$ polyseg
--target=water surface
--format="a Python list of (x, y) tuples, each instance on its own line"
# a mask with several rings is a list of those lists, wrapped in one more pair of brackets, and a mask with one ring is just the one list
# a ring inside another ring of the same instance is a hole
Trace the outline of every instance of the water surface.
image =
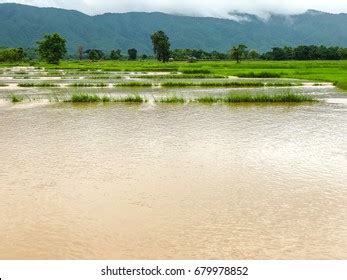
[(347, 106), (344, 98), (340, 96), (332, 101), (311, 105), (208, 105), (157, 105), (150, 103), (139, 105), (75, 105), (60, 103), (37, 102), (12, 105), (5, 102), (0, 107), (0, 259), (342, 259), (347, 257), (347, 158), (346, 141)]

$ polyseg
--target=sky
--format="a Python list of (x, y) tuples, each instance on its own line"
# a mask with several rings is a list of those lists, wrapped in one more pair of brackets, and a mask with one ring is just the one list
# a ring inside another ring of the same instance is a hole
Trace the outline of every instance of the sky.
[(64, 0), (34, 0), (14, 1), (16, 0), (4, 1), (0, 1), (0, 3), (17, 3), (43, 7), (56, 7), (68, 9), (74, 9), (90, 15), (100, 14), (108, 12), (122, 12), (138, 11), (151, 12), (156, 11), (174, 14), (179, 14), (197, 16), (207, 16), (225, 18), (230, 18), (230, 14), (234, 11), (250, 13), (265, 18), (271, 13), (289, 14), (295, 14), (302, 13), (309, 9), (313, 9), (333, 13), (347, 13), (347, 0)]

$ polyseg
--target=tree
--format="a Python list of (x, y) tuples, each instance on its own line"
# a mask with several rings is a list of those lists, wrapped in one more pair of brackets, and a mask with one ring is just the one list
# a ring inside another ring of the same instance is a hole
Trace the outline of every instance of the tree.
[(110, 55), (110, 59), (113, 60), (118, 60), (122, 57), (121, 52), (121, 50), (119, 49), (115, 50), (112, 50)]
[(151, 38), (153, 46), (154, 53), (156, 57), (159, 61), (166, 62), (168, 62), (170, 58), (170, 44), (168, 36), (162, 31), (158, 31), (153, 34), (152, 34)]
[(258, 51), (254, 50), (252, 50), (248, 53), (248, 57), (246, 58), (254, 60), (259, 59), (260, 59), (261, 56)]
[(85, 52), (88, 56), (89, 59), (93, 61), (102, 60), (100, 59), (104, 58), (104, 52), (102, 50), (94, 49), (89, 49), (85, 51)]
[(46, 60), (48, 63), (53, 64), (59, 64), (59, 61), (65, 56), (67, 52), (66, 47), (66, 40), (57, 33), (52, 33), (54, 34), (46, 34), (43, 38), (42, 40), (37, 42), (38, 46), (38, 52), (42, 59)]
[(247, 46), (240, 44), (242, 45), (234, 46), (230, 51), (231, 58), (235, 59), (237, 63), (240, 63), (243, 57), (247, 52)]
[(133, 48), (131, 49), (129, 49), (128, 52), (129, 60), (136, 60), (137, 58), (137, 50)]
[(23, 49), (21, 48), (7, 48), (1, 49), (0, 47), (0, 62), (18, 62), (24, 60), (24, 59), (26, 55)]
[(77, 53), (80, 61), (81, 60), (83, 59), (84, 50), (83, 46), (79, 46), (77, 50)]

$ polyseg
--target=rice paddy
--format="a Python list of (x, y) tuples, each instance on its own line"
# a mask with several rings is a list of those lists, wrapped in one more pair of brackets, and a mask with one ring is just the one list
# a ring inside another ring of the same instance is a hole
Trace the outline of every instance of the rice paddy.
[(18, 87), (39, 87), (46, 88), (59, 87), (59, 85), (58, 84), (50, 83), (20, 83), (19, 82)]
[(278, 73), (262, 72), (257, 73), (253, 72), (249, 72), (247, 73), (243, 73), (235, 75), (241, 78), (280, 78), (281, 76), (282, 75)]
[(125, 83), (119, 83), (113, 85), (116, 87), (152, 87), (153, 84), (148, 82), (127, 82)]
[(21, 95), (12, 94), (9, 96), (12, 103), (18, 103), (23, 101), (24, 99), (25, 98)]
[(160, 84), (163, 87), (214, 87), (223, 87), (240, 88), (249, 87), (253, 88), (260, 87), (264, 87), (266, 84), (262, 82), (164, 82)]
[(83, 88), (90, 87), (108, 87), (108, 84), (104, 83), (75, 83), (68, 85), (71, 87), (85, 87)]
[(186, 101), (187, 100), (182, 97), (174, 96), (171, 96), (167, 97), (163, 97), (159, 99), (156, 99), (155, 102), (162, 103), (185, 103)]
[(317, 102), (318, 100), (310, 96), (299, 94), (287, 93), (285, 94), (278, 94), (274, 95), (262, 94), (230, 94), (226, 96), (219, 97), (213, 96), (204, 96), (196, 98), (194, 101), (200, 103), (219, 103), (217, 102), (226, 103), (292, 103), (313, 102)]
[(81, 93), (83, 94), (74, 94), (64, 100), (64, 102), (79, 103), (105, 103), (109, 102), (130, 103), (141, 103), (146, 102), (146, 99), (138, 95), (131, 95), (122, 97), (118, 97), (104, 96), (106, 95), (101, 96), (94, 94), (87, 94)]

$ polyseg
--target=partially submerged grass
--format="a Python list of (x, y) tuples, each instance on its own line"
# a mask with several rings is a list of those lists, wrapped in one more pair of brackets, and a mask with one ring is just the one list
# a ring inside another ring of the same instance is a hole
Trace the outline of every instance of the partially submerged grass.
[(108, 87), (108, 84), (104, 83), (74, 83), (69, 85), (71, 87)]
[(290, 103), (313, 102), (318, 102), (314, 97), (305, 95), (289, 93), (283, 94), (274, 94), (270, 95), (266, 94), (232, 94), (225, 96), (216, 97), (212, 96), (205, 96), (196, 98), (194, 101), (201, 103), (215, 103), (219, 102), (226, 103)]
[(64, 100), (64, 102), (79, 103), (99, 103), (104, 102), (102, 103), (113, 102), (136, 103), (141, 103), (146, 102), (144, 98), (138, 95), (133, 95), (122, 97), (117, 97), (113, 98), (109, 96), (103, 96), (87, 94), (81, 93), (83, 94), (74, 94), (70, 97), (69, 98)]
[(300, 83), (294, 83), (282, 82), (279, 82), (275, 83), (266, 83), (265, 86), (270, 87), (286, 87), (301, 86), (304, 84)]
[(142, 82), (130, 82), (126, 83), (118, 83), (113, 86), (120, 87), (152, 87), (152, 83)]
[(183, 75), (179, 74), (174, 74), (172, 75), (140, 75), (134, 76), (135, 78), (146, 79), (223, 79), (227, 77), (222, 75), (204, 74), (187, 74)]
[(112, 101), (115, 102), (133, 103), (142, 103), (147, 101), (142, 97), (138, 95), (128, 95), (130, 96), (122, 97), (118, 97), (113, 99)]
[(19, 83), (18, 86), (21, 87), (59, 87), (59, 85), (58, 84), (50, 83)]
[(260, 82), (201, 82), (197, 83), (191, 82), (165, 82), (160, 85), (163, 87), (229, 87), (233, 88), (248, 87), (264, 87), (265, 85), (264, 83)]
[(267, 72), (263, 71), (265, 72), (253, 73), (255, 72), (242, 73), (235, 75), (241, 78), (280, 78), (281, 76), (281, 75), (277, 73), (273, 73)]
[(155, 100), (155, 102), (164, 103), (185, 103), (185, 99), (183, 97), (171, 96), (169, 97), (163, 97), (157, 100)]
[(212, 72), (210, 70), (206, 69), (186, 69), (188, 70), (183, 70), (182, 73), (185, 74), (211, 74)]
[(23, 101), (24, 100), (24, 96), (20, 95), (12, 94), (9, 96), (12, 103), (18, 103)]

